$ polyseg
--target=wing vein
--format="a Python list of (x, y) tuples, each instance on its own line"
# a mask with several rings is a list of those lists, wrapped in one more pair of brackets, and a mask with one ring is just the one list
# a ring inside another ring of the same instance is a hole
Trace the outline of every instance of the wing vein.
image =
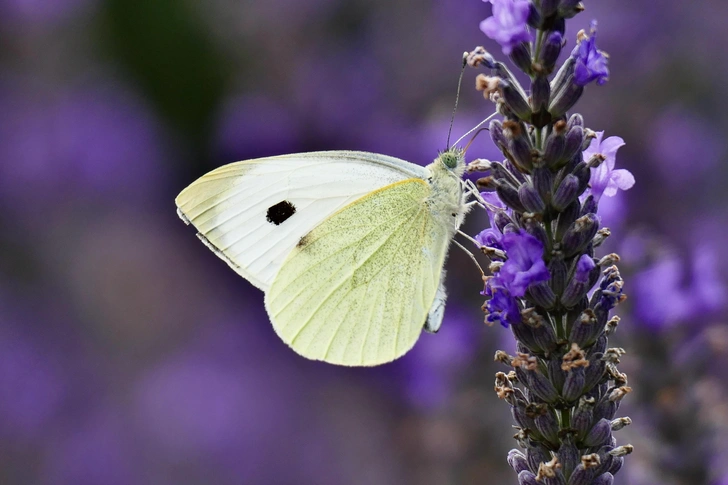
[[(300, 333), (310, 322), (313, 317), (327, 301), (329, 297), (346, 283), (351, 280), (355, 272), (374, 254), (381, 249), (381, 247), (385, 245), (404, 223), (409, 222), (405, 220), (397, 226), (387, 238), (387, 239), (380, 244), (378, 248), (374, 251), (360, 264), (354, 268), (347, 274), (345, 274), (340, 283), (337, 285), (321, 300), (317, 304), (306, 319), (305, 323), (301, 327), (293, 338), (292, 342), (297, 338)], [(317, 262), (299, 275), (300, 277), (321, 262)], [(302, 293), (300, 291), (295, 298), (291, 298), (284, 308), (285, 308)], [(331, 277), (326, 279), (325, 282), (328, 282), (336, 276), (342, 276), (333, 273)], [(361, 242), (361, 238), (360, 240), (346, 247), (350, 247)], [(312, 340), (313, 341), (320, 331), (319, 329)], [(284, 288), (287, 288), (290, 284)], [(283, 310), (282, 308), (279, 312)]]

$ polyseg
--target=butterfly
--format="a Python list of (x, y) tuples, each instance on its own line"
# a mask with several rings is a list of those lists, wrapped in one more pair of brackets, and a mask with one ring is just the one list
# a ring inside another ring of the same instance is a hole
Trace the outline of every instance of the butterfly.
[(180, 218), (197, 229), (199, 239), (235, 271), (265, 293), (265, 307), (276, 333), (288, 345), (305, 358), (350, 366), (373, 366), (397, 359), (413, 347), (423, 329), (435, 333), (443, 321), (445, 297), (443, 268), (449, 246), (468, 211), (468, 188), (461, 178), (465, 170), (464, 151), (456, 148), (446, 150), (426, 167), (385, 155), (353, 151), (329, 151), (293, 154), (236, 162), (211, 171), (186, 187), (175, 200)]

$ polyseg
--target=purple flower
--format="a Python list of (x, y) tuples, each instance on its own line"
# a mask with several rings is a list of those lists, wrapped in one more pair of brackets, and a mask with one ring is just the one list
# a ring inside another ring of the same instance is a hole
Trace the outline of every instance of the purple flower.
[(486, 322), (491, 324), (498, 322), (504, 327), (511, 325), (521, 323), (521, 318), (517, 300), (509, 292), (499, 274), (497, 274), (487, 280), (485, 286), (484, 294), (490, 298), (485, 302), (486, 316)]
[(546, 281), (551, 277), (542, 257), (544, 248), (540, 241), (523, 230), (518, 232), (511, 232), (504, 235), (502, 239), (503, 247), (507, 254), (508, 258), (499, 272), (499, 277), (503, 282), (503, 284), (513, 296), (520, 297), (524, 296), (528, 287), (532, 284)]
[(706, 245), (700, 245), (688, 263), (690, 267), (687, 272), (685, 262), (674, 254), (665, 255), (654, 264), (634, 276), (635, 311), (640, 321), (650, 327), (657, 328), (671, 327), (680, 322), (695, 321), (724, 307), (728, 293), (725, 284), (717, 270), (717, 255), (715, 249)]
[(588, 281), (590, 272), (595, 268), (595, 264), (593, 258), (586, 254), (583, 254), (577, 262), (574, 277), (575, 280), (581, 283), (585, 283)]
[(498, 229), (495, 223), (495, 214), (501, 210), (508, 212), (510, 211), (500, 199), (496, 192), (483, 192), (479, 195), (486, 201), (486, 212), (488, 216), (490, 224), (489, 228), (485, 229), (475, 236), (476, 241), (482, 246), (493, 247), (499, 249), (503, 249), (501, 244), (502, 234)]
[(596, 21), (592, 21), (590, 32), (591, 36), (582, 39), (573, 51), (572, 54), (576, 61), (574, 73), (574, 83), (580, 86), (585, 86), (591, 82), (596, 81), (598, 85), (603, 85), (608, 80), (609, 74), (609, 70), (607, 66), (607, 58), (603, 52), (597, 49), (596, 44)]
[(604, 131), (596, 133), (596, 138), (592, 140), (589, 146), (583, 153), (584, 160), (589, 160), (594, 154), (602, 154), (606, 159), (597, 167), (591, 169), (590, 188), (584, 193), (583, 198), (590, 194), (594, 195), (597, 202), (603, 194), (608, 197), (614, 196), (619, 189), (624, 190), (628, 190), (634, 185), (635, 181), (634, 176), (627, 169), (614, 169), (616, 158), (616, 151), (625, 144), (622, 138), (613, 136), (602, 141)]
[[(706, 176), (720, 161), (728, 146), (716, 125), (707, 117), (701, 117), (675, 106), (667, 109), (656, 121), (652, 130), (653, 136), (648, 144), (652, 154), (646, 161), (651, 162), (660, 173), (665, 182), (678, 189), (692, 188), (696, 186), (695, 182)], [(680, 173), (680, 177), (674, 177), (675, 173)]]
[(637, 314), (638, 321), (650, 327), (659, 328), (670, 326), (683, 318), (689, 313), (690, 305), (682, 288), (680, 282), (682, 274), (682, 262), (677, 258), (671, 255), (660, 260), (648, 268), (634, 275), (632, 283), (634, 290), (635, 313)]
[(487, 18), (481, 22), (480, 28), (483, 33), (500, 44), (504, 54), (509, 55), (513, 47), (523, 42), (531, 42), (533, 38), (527, 27), (527, 23), (530, 7), (530, 2), (526, 0), (486, 0), (492, 2), (492, 16)]

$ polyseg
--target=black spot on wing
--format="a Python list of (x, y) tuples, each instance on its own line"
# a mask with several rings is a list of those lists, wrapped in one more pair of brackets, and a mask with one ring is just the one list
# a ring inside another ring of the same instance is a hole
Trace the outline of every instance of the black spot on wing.
[(296, 208), (291, 202), (284, 200), (270, 207), (267, 211), (266, 217), (267, 221), (275, 225), (279, 225), (291, 217), (296, 212)]

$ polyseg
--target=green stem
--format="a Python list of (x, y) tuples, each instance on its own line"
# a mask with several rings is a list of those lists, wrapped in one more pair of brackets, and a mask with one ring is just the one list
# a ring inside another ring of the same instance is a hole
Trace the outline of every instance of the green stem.
[[(535, 64), (537, 59), (539, 58), (541, 49), (542, 49), (545, 32), (543, 30), (539, 29), (537, 32), (536, 46), (535, 47), (532, 60), (532, 64)], [(536, 76), (532, 74), (531, 77), (532, 79)]]
[(563, 409), (559, 410), (561, 425), (561, 429), (569, 429), (571, 426), (570, 422), (571, 418), (571, 408), (567, 408), (569, 409)]

